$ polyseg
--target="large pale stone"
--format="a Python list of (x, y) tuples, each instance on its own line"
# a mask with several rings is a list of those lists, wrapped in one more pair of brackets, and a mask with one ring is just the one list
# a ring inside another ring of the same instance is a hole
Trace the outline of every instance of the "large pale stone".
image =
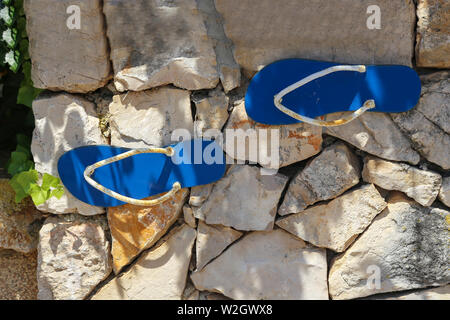
[(234, 299), (266, 300), (275, 299), (291, 299), (296, 300), (319, 299), (328, 299), (326, 253), (324, 249), (306, 247), (305, 243), (282, 230), (278, 229), (270, 232), (257, 232), (251, 233), (233, 245), (201, 271), (192, 274), (191, 278), (197, 289), (217, 292)]
[(12, 249), (19, 252), (26, 253), (32, 252), (37, 248), (38, 238), (38, 233), (42, 223), (42, 216), (38, 210), (35, 207), (30, 198), (26, 198), (20, 203), (15, 203), (15, 193), (9, 184), (8, 179), (0, 179), (0, 249)]
[(183, 206), (183, 214), (184, 222), (188, 225), (193, 228), (197, 228), (197, 224), (195, 216), (194, 216), (192, 208), (188, 205), (187, 204)]
[(446, 0), (418, 0), (417, 15), (418, 18), (417, 29), (416, 60), (417, 66), (423, 67), (446, 68), (450, 68), (450, 2)]
[(224, 178), (215, 183), (214, 187), (210, 196), (202, 206), (194, 209), (196, 217), (203, 220), (208, 224), (218, 224), (235, 228), (235, 229), (247, 231), (252, 230), (256, 231), (269, 230), (273, 229), (277, 206), (280, 197), (288, 178), (280, 174), (272, 175), (261, 175), (261, 171), (258, 167), (236, 165), (229, 170)]
[(416, 150), (417, 150), (428, 160), (440, 166), (445, 170), (450, 169), (450, 135), (446, 133), (439, 127), (431, 121), (422, 113), (417, 109), (413, 109), (405, 113), (391, 114), (392, 118), (403, 131), (408, 134)]
[(231, 228), (218, 225), (208, 225), (201, 221), (200, 220), (197, 232), (196, 248), (197, 262), (197, 270), (201, 270), (206, 264), (219, 255), (231, 244), (242, 236), (242, 232), (237, 231)]
[(228, 111), (229, 98), (221, 91), (212, 91), (208, 97), (199, 98), (194, 100), (196, 107), (196, 112), (194, 126), (195, 137), (203, 137), (206, 130), (214, 129), (221, 131), (229, 116)]
[(35, 251), (31, 253), (25, 254), (10, 250), (6, 250), (0, 249), (0, 300), (36, 300), (38, 291), (37, 284), (37, 277), (36, 273), (37, 267), (37, 252)]
[[(388, 201), (388, 207), (374, 219), (373, 223), (367, 229), (353, 244), (346, 252), (333, 261), (329, 275), (330, 296), (334, 299), (349, 299), (368, 296), (374, 294), (446, 285), (450, 280), (450, 271), (448, 267), (448, 258), (450, 254), (448, 243), (449, 212), (441, 209), (429, 207), (423, 207), (398, 192), (394, 192)], [(377, 280), (379, 280), (379, 286), (377, 289)]]
[(359, 161), (349, 148), (342, 143), (337, 143), (325, 149), (319, 156), (314, 159), (302, 170), (296, 175), (289, 186), (285, 197), (278, 211), (280, 215), (300, 212), (310, 205), (319, 201), (331, 199), (341, 194), (359, 182), (360, 170)]
[(45, 300), (79, 300), (84, 298), (102, 281), (111, 273), (111, 260), (109, 251), (110, 247), (104, 231), (106, 224), (105, 218), (101, 216), (88, 218), (77, 215), (66, 215), (48, 218), (40, 231), (40, 239), (38, 247), (38, 299)]
[(225, 32), (235, 45), (234, 55), (236, 60), (244, 69), (255, 71), (272, 62), (287, 58), (301, 58), (359, 64), (396, 64), (411, 65), (414, 44), (415, 8), (413, 0), (401, 1), (382, 0), (376, 2), (381, 12), (381, 22), (380, 29), (369, 29), (367, 24), (373, 21), (374, 12), (366, 13), (374, 2), (370, 0), (353, 1), (349, 0), (282, 0), (275, 2), (271, 0), (216, 0), (216, 6), (224, 21)]
[(320, 152), (322, 148), (322, 128), (303, 123), (291, 125), (275, 126), (269, 126), (256, 123), (249, 118), (245, 110), (245, 102), (242, 102), (235, 106), (225, 127), (225, 139), (224, 150), (231, 158), (242, 161), (248, 160), (261, 165), (267, 168), (277, 169), (311, 157)]
[(232, 50), (233, 46), (232, 42), (226, 37), (223, 26), (222, 18), (215, 8), (214, 0), (196, 0), (199, 9), (203, 14), (207, 33), (213, 44), (217, 60), (217, 66), (221, 82), (225, 91), (228, 92), (240, 86), (241, 74), (240, 67), (234, 59)]
[(114, 96), (109, 108), (111, 116), (110, 118), (111, 128), (111, 145), (135, 148), (141, 148), (151, 146), (165, 146), (172, 143), (171, 136), (174, 130), (179, 129), (186, 129), (192, 136), (193, 132), (193, 123), (189, 92), (184, 90), (165, 87), (142, 92), (131, 92), (124, 94)]
[(115, 76), (115, 86), (121, 92), (126, 90), (139, 91), (168, 84), (173, 84), (178, 87), (190, 90), (196, 90), (216, 87), (219, 81), (216, 59), (212, 41), (208, 38), (202, 15), (199, 12), (195, 0), (178, 0), (168, 1), (146, 0), (138, 0), (131, 2), (127, 0), (105, 0), (103, 10), (105, 14), (108, 27), (107, 32), (111, 48), (111, 55)]
[[(25, 0), (24, 4), (27, 20), (27, 32), (29, 39), (29, 50), (32, 62), (32, 79), (35, 87), (57, 91), (78, 92), (84, 92), (93, 91), (105, 85), (111, 77), (110, 65), (103, 13), (101, 0), (84, 1), (80, 0), (43, 0), (39, 1)], [(67, 12), (70, 6), (78, 6), (80, 18), (80, 29), (72, 29), (68, 27), (75, 19), (76, 11)]]
[[(128, 204), (108, 209), (108, 221), (111, 232), (112, 240), (113, 271), (118, 274), (122, 268), (128, 264), (143, 251), (149, 248), (154, 244), (162, 237), (178, 218), (189, 192), (188, 189), (182, 189), (175, 194), (172, 198), (158, 205), (149, 207), (145, 207)], [(150, 199), (157, 197), (157, 196), (149, 198)]]
[(450, 71), (444, 71), (421, 76), (422, 88), (422, 94), (418, 104), (415, 109), (424, 115), (428, 120), (432, 122), (447, 134), (450, 134)]
[(147, 252), (137, 260), (130, 270), (108, 283), (97, 292), (92, 298), (94, 300), (181, 300), (185, 286), (192, 249), (196, 235), (195, 230), (185, 225), (171, 232), (166, 241)]
[(430, 171), (421, 170), (403, 163), (397, 163), (384, 160), (369, 156), (364, 159), (364, 168), (362, 174), (364, 181), (375, 184), (384, 189), (402, 191), (411, 198), (415, 199), (419, 203), (424, 206), (430, 206), (438, 196), (442, 181), (442, 177), (438, 174)]
[(375, 217), (385, 208), (387, 204), (373, 185), (365, 185), (333, 200), (327, 204), (320, 204), (309, 208), (302, 212), (288, 216), (279, 220), (276, 224), (287, 231), (316, 246), (323, 247), (339, 252), (345, 251), (353, 242), (370, 224)]
[[(54, 176), (58, 176), (57, 163), (60, 156), (74, 148), (89, 145), (107, 144), (105, 138), (103, 137), (99, 128), (99, 120), (95, 111), (94, 105), (81, 97), (69, 94), (52, 94), (50, 95), (42, 95), (33, 102), (33, 109), (35, 120), (35, 127), (31, 147), (31, 151), (33, 155), (36, 170), (42, 173), (48, 173)], [(93, 215), (105, 212), (103, 208), (92, 206), (78, 200), (65, 190), (64, 195), (59, 199), (51, 198), (43, 204), (38, 207), (39, 210), (56, 214), (67, 213), (79, 213), (85, 215)]]
[[(402, 161), (417, 165), (420, 159), (419, 154), (412, 149), (410, 141), (407, 139), (387, 114), (375, 112), (367, 112), (358, 118), (344, 125), (335, 127), (330, 127), (325, 129), (324, 133), (334, 136), (347, 142), (366, 152), (385, 159), (396, 161)], [(346, 112), (327, 115), (326, 120), (332, 120), (339, 119), (346, 115)]]
[(450, 207), (450, 177), (447, 177), (443, 179), (443, 181), (442, 186), (439, 193), (439, 200), (443, 203), (448, 207)]
[(380, 296), (376, 296), (368, 299), (381, 300), (450, 300), (450, 285), (430, 289), (420, 290), (409, 293), (404, 293), (384, 294)]

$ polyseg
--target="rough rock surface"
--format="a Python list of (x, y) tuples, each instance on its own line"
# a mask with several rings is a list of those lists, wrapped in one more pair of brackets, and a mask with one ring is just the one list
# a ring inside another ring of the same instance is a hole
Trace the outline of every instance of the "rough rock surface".
[(445, 0), (419, 0), (417, 8), (417, 18), (418, 16), (417, 31), (416, 58), (417, 66), (422, 67), (445, 68), (450, 68), (450, 9), (450, 3)]
[(186, 204), (186, 205), (183, 206), (183, 214), (184, 222), (191, 227), (195, 229), (196, 227), (197, 229), (197, 224), (196, 219), (194, 215), (193, 210), (190, 206)]
[[(376, 3), (381, 11), (381, 22), (380, 29), (369, 29), (367, 25), (374, 13), (367, 14), (368, 8), (374, 1), (366, 0), (355, 2), (351, 0), (310, 1), (306, 0), (280, 0), (275, 6), (272, 0), (260, 0), (256, 6), (253, 0), (216, 0), (216, 6), (224, 21), (225, 32), (235, 45), (234, 55), (236, 60), (244, 69), (254, 71), (270, 63), (281, 59), (298, 57), (310, 59), (360, 64), (394, 64), (411, 65), (414, 44), (415, 8), (413, 0), (401, 1), (381, 0)], [(340, 10), (335, 8), (346, 8)]]
[(210, 93), (210, 96), (204, 98), (198, 99), (194, 99), (195, 104), (196, 108), (196, 112), (194, 126), (194, 131), (195, 137), (203, 137), (206, 130), (211, 129), (216, 129), (220, 131), (223, 127), (227, 120), (229, 115), (228, 110), (229, 98), (221, 91), (214, 91)]
[(15, 193), (9, 184), (8, 179), (0, 179), (0, 249), (12, 249), (19, 252), (26, 253), (32, 252), (37, 248), (38, 238), (38, 233), (42, 223), (42, 216), (29, 198), (25, 199), (18, 205), (15, 201)]
[(37, 264), (37, 252), (35, 251), (31, 253), (25, 254), (10, 250), (4, 250), (0, 249), (0, 300), (35, 300), (37, 297), (37, 278), (36, 274)]
[(380, 296), (376, 296), (371, 299), (378, 300), (450, 300), (450, 285), (446, 286), (440, 287), (430, 289), (420, 290), (413, 292), (408, 293), (404, 293), (384, 294)]
[(151, 146), (165, 146), (172, 143), (171, 135), (175, 129), (183, 129), (188, 130), (189, 134), (193, 135), (193, 122), (189, 92), (185, 90), (164, 87), (142, 92), (130, 92), (125, 94), (113, 96), (113, 102), (109, 105), (111, 129), (111, 144), (115, 146), (120, 146), (134, 148), (141, 148)]
[[(122, 268), (128, 264), (143, 251), (149, 248), (159, 240), (175, 222), (180, 214), (184, 203), (189, 193), (188, 189), (182, 189), (175, 194), (172, 198), (158, 205), (149, 207), (145, 207), (128, 204), (108, 209), (108, 221), (111, 232), (112, 240), (112, 248), (111, 252), (113, 259), (113, 270), (117, 275)], [(157, 197), (157, 196), (149, 198), (150, 199)]]
[[(351, 122), (341, 126), (325, 128), (325, 133), (343, 140), (370, 154), (386, 159), (396, 161), (402, 161), (414, 164), (418, 164), (420, 157), (418, 153), (412, 149), (410, 142), (399, 129), (387, 114), (375, 112), (367, 112)], [(327, 115), (326, 120), (335, 120), (343, 117), (346, 113), (341, 112)]]
[(324, 247), (339, 252), (344, 252), (363, 231), (369, 226), (372, 221), (387, 205), (384, 199), (373, 185), (364, 185), (337, 198), (326, 204), (320, 204), (309, 208), (302, 212), (288, 216), (277, 221), (276, 224), (280, 227), (306, 241), (318, 247)]
[(101, 216), (88, 218), (77, 215), (66, 215), (55, 217), (48, 217), (39, 233), (40, 237), (38, 248), (38, 300), (80, 300), (84, 298), (102, 281), (111, 273), (110, 245), (104, 230), (106, 223), (105, 218)]
[(211, 225), (216, 224), (232, 227), (238, 230), (252, 231), (272, 230), (278, 202), (288, 178), (280, 174), (268, 176), (261, 175), (260, 169), (256, 167), (235, 165), (227, 173), (225, 177), (215, 183), (214, 187), (210, 196), (202, 206), (194, 209), (195, 216), (200, 219)]
[(221, 293), (233, 299), (248, 299), (253, 300), (258, 299), (328, 299), (326, 253), (324, 249), (306, 247), (305, 243), (282, 230), (278, 229), (270, 232), (256, 232), (249, 234), (233, 245), (201, 271), (192, 274), (191, 278), (196, 288), (200, 290), (206, 290)]
[(196, 0), (175, 0), (171, 1), (139, 0), (131, 2), (127, 0), (104, 0), (104, 11), (108, 27), (107, 32), (111, 48), (111, 58), (115, 74), (114, 78), (116, 88), (122, 92), (127, 90), (139, 91), (168, 84), (172, 84), (178, 87), (190, 90), (213, 88), (218, 84), (219, 80), (217, 69), (216, 57), (212, 41), (208, 38), (202, 15), (198, 10)]
[(331, 199), (341, 194), (359, 182), (360, 170), (360, 166), (357, 158), (345, 144), (341, 143), (336, 143), (323, 151), (319, 156), (315, 158), (302, 170), (293, 179), (289, 186), (285, 197), (278, 211), (279, 215), (285, 215), (302, 211), (307, 207), (319, 201)]
[[(245, 110), (245, 102), (242, 102), (235, 106), (225, 127), (225, 138), (224, 150), (231, 158), (242, 161), (248, 160), (267, 168), (277, 169), (311, 157), (319, 153), (322, 148), (322, 128), (303, 123), (291, 125), (275, 126), (268, 126), (256, 123), (249, 118)], [(274, 158), (273, 152), (278, 158)], [(279, 150), (276, 143), (279, 143)]]
[(369, 183), (373, 183), (382, 188), (388, 190), (394, 190), (401, 191), (424, 206), (430, 206), (438, 196), (442, 181), (442, 177), (438, 174), (430, 171), (421, 170), (403, 163), (397, 163), (384, 160), (369, 156), (364, 159), (364, 168), (362, 174), (363, 180)]
[(422, 86), (422, 94), (418, 104), (415, 109), (424, 115), (428, 120), (432, 122), (447, 134), (450, 134), (450, 71), (444, 71), (421, 76)]
[(208, 0), (196, 0), (199, 9), (203, 14), (204, 20), (208, 35), (212, 42), (216, 54), (217, 62), (217, 66), (221, 82), (225, 92), (228, 92), (240, 86), (241, 74), (240, 67), (234, 59), (232, 49), (233, 51), (233, 43), (226, 37), (222, 23), (222, 18), (216, 9), (214, 1)]
[(196, 235), (195, 230), (185, 225), (169, 234), (168, 239), (147, 252), (139, 258), (135, 264), (125, 273), (109, 282), (96, 293), (92, 298), (94, 300), (181, 300), (185, 286), (192, 249)]
[(443, 203), (448, 207), (450, 207), (450, 177), (447, 177), (443, 179), (443, 181), (442, 186), (439, 193), (439, 200)]
[(208, 263), (223, 252), (228, 246), (241, 237), (243, 233), (235, 230), (231, 228), (218, 225), (208, 225), (201, 221), (200, 220), (197, 231), (196, 249), (197, 261), (197, 270), (201, 270)]
[[(382, 293), (445, 285), (450, 282), (450, 271), (448, 267), (449, 248), (448, 243), (448, 224), (450, 212), (440, 209), (431, 207), (423, 207), (398, 192), (394, 192), (388, 201), (388, 207), (374, 219), (373, 223), (367, 229), (353, 244), (346, 252), (333, 261), (329, 275), (329, 282), (330, 294), (333, 299), (350, 299)], [(377, 270), (379, 270), (379, 286), (377, 289)]]
[[(27, 32), (29, 39), (29, 51), (32, 61), (32, 80), (35, 87), (57, 91), (78, 92), (86, 92), (93, 91), (105, 85), (111, 77), (110, 63), (108, 52), (108, 45), (105, 33), (105, 27), (101, 0), (84, 1), (80, 0), (43, 0), (39, 1), (25, 0), (24, 4), (27, 20)], [(80, 29), (69, 29), (66, 22), (72, 20), (70, 15), (65, 12), (71, 4), (80, 7)]]
[(450, 135), (445, 133), (442, 129), (429, 120), (417, 109), (413, 109), (405, 113), (391, 114), (393, 119), (402, 130), (408, 134), (416, 149), (428, 160), (440, 166), (445, 170), (450, 169)]
[[(103, 137), (99, 128), (99, 120), (95, 111), (94, 105), (88, 101), (78, 96), (64, 93), (60, 94), (42, 95), (33, 102), (33, 109), (35, 120), (35, 129), (33, 135), (31, 149), (35, 164), (36, 170), (41, 173), (48, 173), (54, 176), (58, 176), (57, 163), (60, 157), (66, 152), (74, 148), (87, 145), (107, 144), (105, 138)], [(105, 212), (103, 208), (88, 205), (76, 199), (66, 189), (61, 199), (51, 198), (45, 203), (38, 207), (39, 210), (56, 214), (69, 213), (79, 213), (85, 215), (93, 215)]]
[(191, 206), (198, 207), (200, 206), (206, 201), (210, 194), (214, 185), (215, 184), (207, 184), (209, 185), (196, 186), (192, 188), (191, 189), (189, 203)]

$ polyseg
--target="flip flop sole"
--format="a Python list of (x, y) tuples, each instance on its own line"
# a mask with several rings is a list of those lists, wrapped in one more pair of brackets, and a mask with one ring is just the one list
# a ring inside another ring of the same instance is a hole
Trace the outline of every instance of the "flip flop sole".
[[(171, 158), (163, 154), (155, 153), (138, 154), (96, 169), (91, 177), (103, 186), (125, 196), (137, 199), (141, 199), (167, 192), (171, 190), (174, 183), (178, 181), (182, 188), (197, 186), (211, 183), (220, 179), (225, 174), (225, 157), (221, 147), (214, 141), (193, 140), (182, 142), (172, 146), (175, 150), (175, 155)], [(65, 153), (58, 161), (58, 169), (61, 180), (69, 192), (81, 201), (94, 206), (113, 207), (125, 204), (123, 202), (111, 197), (91, 186), (84, 178), (84, 172), (86, 167), (99, 161), (107, 159), (131, 150), (127, 148), (94, 145), (77, 148)]]
[[(367, 66), (364, 73), (344, 71), (332, 73), (312, 81), (286, 95), (283, 99), (283, 105), (295, 112), (306, 117), (313, 118), (336, 112), (357, 110), (368, 100), (374, 100), (376, 107), (369, 111), (384, 112), (403, 112), (409, 110), (415, 106), (420, 98), (421, 90), (420, 80), (416, 72), (408, 66), (392, 65)], [(299, 59), (288, 59), (273, 63), (265, 67), (253, 77), (246, 94), (245, 103), (248, 116), (257, 122), (270, 125), (278, 125), (299, 123), (300, 121), (293, 118), (280, 111), (274, 104), (274, 96), (287, 87), (315, 73), (341, 64)]]

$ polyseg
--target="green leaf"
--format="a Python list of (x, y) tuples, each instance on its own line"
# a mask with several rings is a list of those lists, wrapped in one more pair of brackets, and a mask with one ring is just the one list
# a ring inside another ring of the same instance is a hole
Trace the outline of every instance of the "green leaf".
[(16, 203), (20, 203), (22, 200), (28, 196), (28, 192), (27, 194), (24, 189), (21, 185), (17, 180), (17, 176), (16, 174), (9, 182), (9, 183), (15, 192), (15, 201)]
[(42, 188), (35, 184), (32, 184), (30, 188), (29, 193), (33, 201), (36, 206), (43, 204), (47, 200), (49, 196), (47, 191), (43, 190)]
[(17, 104), (22, 104), (31, 108), (32, 107), (32, 103), (37, 96), (39, 95), (42, 90), (41, 89), (37, 89), (33, 87), (28, 85), (23, 85), (25, 86), (20, 87), (18, 93), (17, 100)]
[(14, 175), (24, 171), (28, 171), (29, 170), (33, 167), (34, 163), (30, 160), (29, 159), (28, 150), (23, 151), (19, 150), (20, 151), (15, 151), (11, 153), (11, 158), (8, 165), (7, 169), (9, 174)]
[(21, 56), (23, 60), (28, 60), (30, 59), (29, 52), (29, 43), (28, 39), (21, 39), (19, 43), (19, 51)]
[(19, 32), (19, 36), (24, 39), (27, 38), (26, 25), (26, 18), (24, 17), (20, 17), (17, 21), (17, 28)]
[(58, 199), (59, 199), (63, 196), (64, 192), (64, 190), (62, 186), (58, 186), (57, 188), (52, 190), (50, 194), (50, 197), (54, 197), (53, 196), (57, 198)]
[(29, 194), (31, 189), (33, 188), (33, 185), (37, 185), (37, 180), (39, 179), (39, 175), (37, 171), (32, 169), (31, 170), (19, 173), (16, 180), (21, 186), (25, 192)]
[(42, 189), (46, 191), (50, 190), (51, 186), (53, 188), (57, 188), (60, 184), (60, 180), (59, 178), (46, 173), (43, 176)]
[(27, 135), (18, 133), (20, 134), (18, 134), (16, 135), (16, 139), (18, 146), (21, 146), (25, 148), (29, 149), (31, 144), (31, 139)]

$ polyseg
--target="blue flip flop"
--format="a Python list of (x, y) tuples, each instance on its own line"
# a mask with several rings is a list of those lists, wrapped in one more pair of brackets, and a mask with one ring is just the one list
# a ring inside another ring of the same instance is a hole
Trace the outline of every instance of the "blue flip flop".
[[(212, 183), (220, 179), (225, 173), (225, 157), (222, 149), (215, 141), (207, 141), (199, 140), (186, 141), (164, 148), (133, 149), (99, 145), (79, 147), (68, 152), (61, 156), (58, 162), (58, 171), (62, 182), (69, 192), (81, 201), (94, 206), (113, 207), (128, 203), (145, 206), (156, 205), (168, 199), (179, 189)], [(146, 200), (141, 199), (168, 192), (157, 199)]]
[[(337, 126), (353, 120), (366, 111), (389, 112), (404, 112), (414, 107), (420, 98), (421, 90), (421, 82), (416, 72), (407, 66), (393, 65), (342, 65), (334, 63), (299, 59), (288, 59), (273, 63), (265, 67), (253, 77), (246, 94), (245, 103), (248, 116), (257, 122), (269, 125), (282, 125), (303, 122), (324, 126)], [(314, 118), (339, 111), (354, 111), (351, 115), (343, 119), (332, 121), (325, 121)]]

